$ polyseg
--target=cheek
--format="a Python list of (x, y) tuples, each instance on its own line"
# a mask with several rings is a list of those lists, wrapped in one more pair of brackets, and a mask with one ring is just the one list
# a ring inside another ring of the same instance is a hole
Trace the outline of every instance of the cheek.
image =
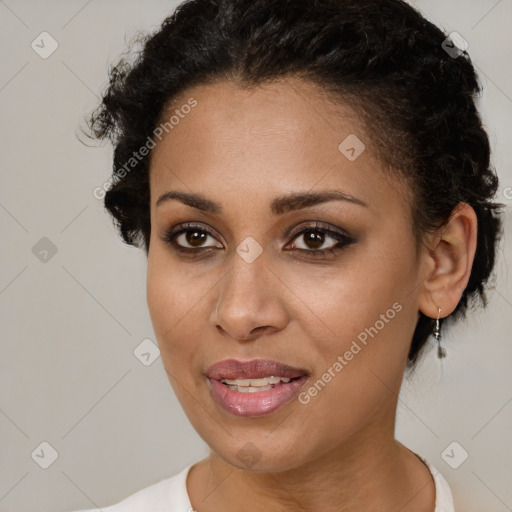
[[(350, 307), (346, 306), (336, 319), (335, 314), (330, 315), (331, 328), (339, 334), (324, 338), (316, 338), (318, 343), (315, 349), (321, 356), (321, 364), (316, 365), (317, 371), (300, 396), (302, 424), (300, 428), (306, 432), (317, 432), (314, 442), (316, 451), (326, 450), (343, 438), (347, 439), (368, 424), (378, 422), (380, 418), (389, 418), (393, 413), (393, 404), (401, 382), (408, 349), (410, 331), (407, 326), (408, 312), (396, 302), (395, 308), (380, 307), (378, 301), (367, 304), (367, 310), (353, 310), (354, 316), (350, 315)], [(387, 323), (380, 319), (380, 313), (384, 313)]]
[(211, 281), (200, 276), (193, 277), (193, 272), (189, 269), (178, 268), (164, 256), (159, 258), (157, 254), (148, 259), (147, 276), (147, 286), (146, 290), (149, 313), (164, 365), (168, 373), (180, 374), (182, 378), (193, 378), (189, 369), (198, 365), (197, 359), (202, 352), (197, 350), (198, 344), (205, 338), (204, 327), (204, 321), (208, 316), (208, 306), (210, 299), (209, 291), (213, 285)]
[(305, 400), (309, 402), (318, 413), (331, 415), (334, 423), (341, 422), (349, 429), (351, 421), (346, 415), (346, 411), (352, 411), (362, 421), (396, 386), (402, 375), (417, 316), (413, 301), (409, 294), (413, 275), (404, 250), (401, 260), (396, 251), (385, 255), (382, 246), (366, 249), (330, 275), (310, 274), (301, 280), (294, 277), (293, 289), (303, 312), (296, 312), (296, 318), (300, 319), (304, 339), (309, 340), (308, 352), (319, 355), (315, 368), (317, 372)]
[(169, 328), (172, 324), (172, 317), (175, 311), (176, 303), (172, 292), (173, 288), (170, 285), (169, 279), (165, 277), (162, 267), (157, 265), (151, 258), (148, 262), (147, 281), (146, 289), (147, 295), (147, 302), (150, 315), (155, 332), (158, 338), (165, 332), (165, 327)]
[[(390, 324), (397, 324), (395, 319), (401, 316), (396, 309), (402, 309), (405, 295), (404, 290), (408, 289), (406, 261), (390, 263), (396, 255), (384, 254), (382, 247), (371, 247), (369, 242), (365, 247), (361, 247), (341, 259), (341, 264), (329, 268), (312, 266), (307, 272), (300, 272), (296, 269), (281, 272), (281, 278), (292, 292), (289, 306), (297, 309), (290, 314), (300, 323), (305, 339), (314, 340), (315, 351), (326, 356), (325, 363), (330, 362), (334, 354), (342, 354), (349, 349), (352, 340), (356, 340), (359, 334), (364, 342), (366, 330), (377, 324), (377, 329), (383, 337), (387, 337), (390, 330)], [(396, 337), (400, 338), (399, 332), (395, 332)]]
[(187, 289), (183, 283), (183, 278), (176, 272), (169, 268), (169, 264), (152, 255), (148, 260), (146, 293), (148, 308), (155, 333), (163, 358), (168, 351), (176, 352), (175, 346), (182, 337), (178, 335), (181, 325), (187, 314), (187, 310), (190, 310), (189, 299), (187, 295)]
[(182, 319), (190, 308), (189, 302), (193, 299), (189, 295), (194, 293), (194, 286), (190, 284), (191, 279), (172, 262), (166, 250), (159, 247), (157, 240), (151, 249), (148, 258), (146, 281), (147, 285), (147, 302), (152, 321), (157, 335), (169, 334), (174, 325)]

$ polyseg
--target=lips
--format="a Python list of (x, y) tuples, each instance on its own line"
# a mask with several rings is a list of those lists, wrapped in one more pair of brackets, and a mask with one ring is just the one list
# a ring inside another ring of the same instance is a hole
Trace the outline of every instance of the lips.
[(304, 369), (297, 368), (274, 361), (263, 359), (256, 359), (246, 362), (233, 359), (229, 359), (216, 363), (208, 368), (206, 374), (210, 379), (217, 380), (227, 379), (231, 380), (240, 379), (255, 379), (273, 376), (278, 377), (285, 377), (291, 379), (301, 377), (309, 373)]
[[(236, 416), (256, 416), (267, 415), (288, 404), (298, 395), (308, 378), (308, 372), (304, 369), (297, 368), (270, 360), (258, 359), (246, 362), (230, 359), (212, 365), (206, 372), (207, 379), (212, 398), (224, 410)], [(270, 379), (273, 384), (265, 385), (270, 377), (278, 377), (282, 379)], [(230, 386), (229, 383), (236, 383)]]

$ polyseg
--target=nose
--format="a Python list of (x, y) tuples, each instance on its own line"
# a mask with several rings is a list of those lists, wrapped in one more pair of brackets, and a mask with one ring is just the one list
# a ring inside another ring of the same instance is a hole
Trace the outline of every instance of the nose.
[(268, 261), (263, 254), (251, 263), (246, 262), (238, 254), (234, 254), (231, 267), (219, 285), (219, 293), (211, 319), (215, 326), (223, 335), (239, 341), (250, 341), (283, 329), (289, 321), (287, 310), (284, 301), (284, 295), (286, 288), (277, 277), (274, 272), (269, 266)]

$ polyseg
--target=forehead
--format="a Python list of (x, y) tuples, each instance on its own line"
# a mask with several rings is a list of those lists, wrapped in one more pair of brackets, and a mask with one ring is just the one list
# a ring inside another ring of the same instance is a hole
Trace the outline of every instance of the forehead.
[[(150, 179), (153, 204), (157, 199), (157, 191), (169, 188), (192, 191), (211, 196), (223, 184), (241, 193), (240, 197), (264, 196), (315, 188), (339, 188), (361, 198), (379, 193), (385, 196), (388, 191), (383, 188), (383, 181), (388, 183), (389, 179), (373, 149), (372, 142), (356, 112), (350, 106), (334, 100), (327, 92), (314, 84), (296, 79), (284, 79), (279, 81), (245, 89), (232, 82), (219, 82), (188, 89), (170, 104), (162, 118), (164, 122), (173, 115), (176, 121), (153, 150)], [(192, 102), (196, 105), (191, 109), (182, 107)]]
[(175, 145), (175, 149), (179, 149), (184, 138), (190, 140), (191, 131), (195, 132), (196, 139), (207, 145), (197, 149), (208, 149), (211, 157), (212, 150), (221, 143), (223, 147), (235, 146), (240, 150), (261, 145), (267, 147), (285, 149), (281, 146), (297, 151), (305, 142), (309, 151), (317, 149), (316, 153), (324, 152), (329, 149), (338, 151), (340, 137), (358, 133), (361, 139), (369, 139), (364, 133), (364, 127), (357, 114), (350, 106), (337, 101), (324, 89), (313, 83), (293, 78), (284, 78), (280, 80), (255, 86), (241, 86), (229, 81), (221, 81), (188, 89), (171, 103), (162, 117), (164, 121), (182, 109), (193, 98), (197, 104), (191, 112), (181, 117), (180, 123), (172, 128), (174, 137), (167, 142)]

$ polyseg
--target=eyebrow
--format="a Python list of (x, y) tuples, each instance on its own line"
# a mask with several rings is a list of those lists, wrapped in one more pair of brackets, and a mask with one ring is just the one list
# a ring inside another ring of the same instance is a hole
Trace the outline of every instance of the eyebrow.
[[(274, 215), (281, 215), (293, 211), (331, 201), (344, 201), (368, 208), (366, 203), (350, 194), (337, 190), (328, 190), (315, 193), (308, 192), (300, 193), (294, 193), (287, 195), (278, 197), (272, 200), (270, 207), (271, 211)], [(186, 205), (204, 212), (208, 212), (217, 215), (223, 213), (223, 208), (221, 204), (204, 196), (197, 194), (178, 191), (169, 191), (161, 194), (156, 203), (157, 207), (166, 202), (172, 200), (176, 200)]]

